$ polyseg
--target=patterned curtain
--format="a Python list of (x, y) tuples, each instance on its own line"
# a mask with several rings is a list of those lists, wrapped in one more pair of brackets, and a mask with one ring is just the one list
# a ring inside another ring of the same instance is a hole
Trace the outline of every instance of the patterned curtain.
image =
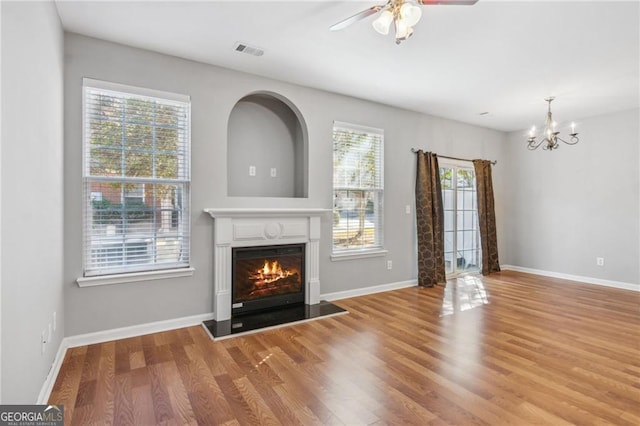
[(497, 236), (495, 216), (494, 197), (493, 191), (491, 162), (486, 160), (473, 160), (476, 177), (477, 187), (478, 213), (479, 227), (482, 250), (482, 274), (486, 275), (491, 273), (500, 271), (497, 242)]
[(417, 154), (416, 199), (417, 236), (418, 246), (418, 285), (422, 286), (431, 287), (439, 283), (446, 283), (444, 255), (444, 219), (440, 176), (438, 162), (436, 154), (419, 150)]

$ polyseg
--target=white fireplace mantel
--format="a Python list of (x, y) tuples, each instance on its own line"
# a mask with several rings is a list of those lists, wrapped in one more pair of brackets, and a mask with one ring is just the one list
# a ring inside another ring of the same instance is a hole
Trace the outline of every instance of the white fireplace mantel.
[(313, 208), (207, 208), (203, 210), (214, 218), (242, 218), (287, 217), (302, 217), (315, 216), (319, 217), (324, 214), (331, 212), (331, 209)]
[(319, 269), (319, 251), (321, 216), (330, 212), (330, 209), (310, 208), (208, 208), (204, 210), (214, 219), (214, 320), (219, 321), (231, 320), (232, 248), (267, 245), (306, 244), (306, 262), (305, 303), (311, 305), (319, 303), (320, 288)]

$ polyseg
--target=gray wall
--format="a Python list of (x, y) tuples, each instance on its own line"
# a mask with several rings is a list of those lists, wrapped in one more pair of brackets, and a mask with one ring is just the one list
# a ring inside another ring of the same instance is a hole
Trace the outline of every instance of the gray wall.
[[(299, 123), (293, 111), (283, 102), (271, 96), (253, 95), (238, 102), (233, 108), (228, 120), (227, 169), (228, 195), (233, 196), (281, 197), (291, 197), (302, 196), (302, 191), (296, 193), (296, 181), (300, 182), (306, 170), (296, 167), (296, 160), (302, 157), (297, 153), (304, 150), (304, 141), (298, 138)], [(249, 166), (257, 168), (255, 176), (249, 176)], [(276, 168), (276, 177), (270, 177), (270, 168)]]
[[(551, 152), (541, 150), (530, 152), (525, 147), (526, 131), (509, 133), (507, 146), (509, 183), (504, 194), (505, 203), (509, 206), (509, 213), (504, 219), (506, 230), (506, 251), (502, 258), (502, 263), (548, 271), (635, 284), (640, 283), (639, 220), (640, 216), (639, 179), (640, 113), (638, 109), (578, 121), (581, 142), (574, 146), (561, 145), (559, 149)], [(596, 266), (596, 257), (605, 257), (605, 267)]]
[[(65, 37), (65, 246), (64, 277), (67, 335), (71, 335), (211, 312), (212, 308), (212, 279), (213, 235), (212, 219), (201, 211), (208, 207), (305, 207), (332, 208), (332, 122), (336, 120), (385, 129), (385, 217), (387, 257), (336, 262), (331, 262), (331, 214), (323, 222), (320, 277), (322, 294), (414, 279), (416, 275), (414, 224), (413, 214), (405, 215), (405, 205), (413, 205), (415, 157), (409, 150), (414, 147), (462, 157), (497, 159), (499, 163), (495, 170), (498, 225), (502, 230), (503, 204), (501, 199), (505, 134), (499, 132), (321, 91), (67, 33)], [(193, 277), (78, 289), (75, 279), (82, 274), (81, 253), (81, 89), (83, 77), (87, 77), (191, 95), (192, 102), (192, 261), (196, 271)], [(308, 133), (309, 178), (307, 198), (229, 197), (227, 190), (227, 125), (231, 110), (242, 97), (254, 92), (274, 92), (290, 100), (299, 110), (306, 121)], [(386, 271), (387, 259), (394, 261), (394, 270)]]
[[(62, 129), (63, 85), (63, 33), (53, 2), (2, 3), (2, 176), (1, 180), (2, 214), (1, 267), (2, 295), (1, 304), (2, 322), (2, 403), (34, 403), (37, 399), (62, 338), (64, 320), (62, 283), (63, 229), (63, 152)], [(40, 335), (52, 321), (53, 312), (57, 312), (58, 325), (44, 354), (41, 353)]]

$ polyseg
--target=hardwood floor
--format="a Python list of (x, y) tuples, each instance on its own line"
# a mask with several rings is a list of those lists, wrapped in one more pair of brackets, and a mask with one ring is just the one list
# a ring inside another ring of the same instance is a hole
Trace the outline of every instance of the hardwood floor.
[(104, 424), (135, 425), (168, 424), (232, 425), (275, 424), (414, 424), (418, 425), (585, 424), (640, 425), (640, 293), (511, 272), (501, 272), (488, 277), (459, 279), (448, 283), (446, 287), (406, 289), (336, 301), (351, 313), (214, 342), (200, 326), (69, 349), (48, 403), (65, 405), (66, 423), (76, 425)]

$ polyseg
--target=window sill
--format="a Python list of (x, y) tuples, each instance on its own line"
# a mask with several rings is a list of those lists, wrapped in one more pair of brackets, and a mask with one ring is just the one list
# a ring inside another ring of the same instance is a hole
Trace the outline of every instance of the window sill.
[(335, 254), (330, 255), (331, 261), (339, 261), (359, 259), (375, 257), (380, 257), (388, 255), (388, 250), (382, 249), (377, 249), (375, 250), (367, 250), (350, 252)]
[(175, 278), (192, 276), (195, 270), (194, 268), (190, 267), (186, 268), (172, 269), (154, 271), (120, 274), (89, 277), (81, 277), (76, 280), (79, 287), (87, 287), (96, 286), (137, 282), (154, 280)]

